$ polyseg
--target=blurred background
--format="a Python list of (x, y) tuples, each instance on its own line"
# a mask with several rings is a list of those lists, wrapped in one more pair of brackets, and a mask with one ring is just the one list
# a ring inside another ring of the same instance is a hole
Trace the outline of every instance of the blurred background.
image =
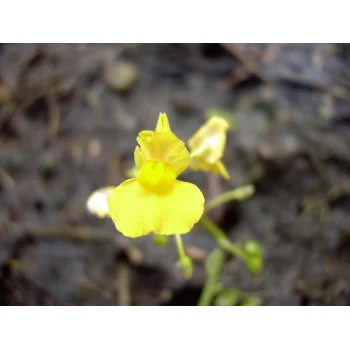
[(151, 235), (137, 239), (127, 239), (116, 231), (111, 220), (97, 218), (86, 211), (86, 201), (92, 191), (100, 187), (118, 184), (126, 179), (128, 170), (134, 166), (133, 156), (137, 133), (143, 129), (154, 129), (159, 113), (167, 113), (174, 132), (186, 141), (212, 115), (221, 115), (231, 124), (224, 159), (231, 178), (228, 182), (210, 174), (188, 172), (182, 178), (197, 184), (209, 198), (243, 184), (254, 184), (255, 195), (243, 203), (229, 202), (214, 212), (212, 217), (234, 243), (250, 238), (260, 243), (265, 252), (264, 269), (258, 276), (251, 276), (240, 261), (232, 257), (226, 259), (220, 281), (227, 288), (236, 288), (260, 298), (262, 305), (350, 305), (350, 46), (329, 44), (77, 44), (0, 44), (0, 305), (197, 305), (206, 276), (203, 261), (217, 243), (199, 224), (184, 239), (186, 250), (195, 262), (194, 275), (189, 281), (184, 278), (176, 265), (177, 253), (173, 239), (164, 246), (156, 246)]

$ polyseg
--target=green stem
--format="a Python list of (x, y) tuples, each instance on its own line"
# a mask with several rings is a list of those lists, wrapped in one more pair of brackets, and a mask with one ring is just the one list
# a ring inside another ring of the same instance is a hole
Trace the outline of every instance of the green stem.
[(254, 192), (254, 187), (251, 185), (245, 185), (224, 193), (208, 201), (205, 207), (205, 212), (207, 212), (218, 207), (223, 204), (233, 200), (236, 200), (241, 201), (246, 199), (251, 196)]
[(183, 244), (182, 239), (180, 234), (175, 234), (175, 239), (178, 251), (179, 256), (180, 260), (181, 258), (186, 257), (186, 255)]
[(200, 221), (203, 226), (204, 227), (209, 231), (216, 240), (218, 245), (224, 250), (236, 256), (242, 260), (245, 261), (245, 255), (241, 248), (236, 244), (232, 243), (227, 237), (223, 231), (208, 218), (204, 215), (203, 215)]
[(206, 281), (203, 288), (198, 304), (200, 306), (206, 306), (211, 305), (214, 298), (220, 289), (221, 288), (220, 283), (220, 276), (224, 265), (225, 255), (224, 251), (220, 248), (216, 248), (207, 256), (205, 263), (205, 268), (207, 275)]
[(201, 293), (200, 298), (198, 302), (198, 306), (207, 306), (211, 305), (211, 303), (216, 291), (216, 285), (215, 280), (212, 279), (208, 277), (204, 285)]

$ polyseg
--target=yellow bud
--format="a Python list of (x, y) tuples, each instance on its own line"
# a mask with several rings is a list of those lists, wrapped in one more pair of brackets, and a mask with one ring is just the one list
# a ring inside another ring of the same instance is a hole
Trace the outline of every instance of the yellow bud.
[(188, 143), (191, 151), (191, 167), (195, 170), (199, 170), (219, 174), (226, 179), (229, 179), (229, 175), (224, 165), (221, 160), (226, 146), (226, 133), (230, 126), (225, 119), (217, 116), (213, 116), (189, 139)]

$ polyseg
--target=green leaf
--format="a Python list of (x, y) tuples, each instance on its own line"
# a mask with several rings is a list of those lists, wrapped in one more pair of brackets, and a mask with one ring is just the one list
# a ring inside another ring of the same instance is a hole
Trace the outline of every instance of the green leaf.
[(232, 289), (224, 290), (223, 291), (219, 292), (215, 299), (215, 305), (218, 306), (234, 306), (238, 305), (239, 300), (241, 296), (241, 294), (239, 290), (235, 288)]
[(257, 296), (248, 296), (250, 297), (246, 297), (242, 304), (242, 306), (261, 306), (263, 303), (263, 299)]
[(208, 256), (206, 259), (205, 264), (205, 268), (209, 278), (217, 278), (220, 274), (223, 267), (224, 259), (225, 255), (223, 250), (219, 248), (215, 248)]

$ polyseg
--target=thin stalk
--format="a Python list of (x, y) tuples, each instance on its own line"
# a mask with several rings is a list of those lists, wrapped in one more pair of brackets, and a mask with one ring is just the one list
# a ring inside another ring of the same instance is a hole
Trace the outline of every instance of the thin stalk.
[(175, 234), (175, 239), (178, 251), (178, 252), (180, 259), (186, 256), (186, 255), (183, 244), (182, 239), (180, 234)]
[(236, 256), (242, 260), (245, 261), (245, 257), (244, 253), (240, 247), (240, 246), (231, 242), (227, 237), (223, 231), (208, 218), (204, 215), (203, 215), (200, 221), (204, 228), (206, 228), (216, 240), (218, 245), (224, 250)]
[(220, 206), (221, 205), (233, 200), (237, 200), (240, 201), (248, 199), (254, 192), (254, 187), (251, 185), (245, 185), (224, 193), (208, 201), (205, 207), (205, 212), (207, 212), (216, 208)]

